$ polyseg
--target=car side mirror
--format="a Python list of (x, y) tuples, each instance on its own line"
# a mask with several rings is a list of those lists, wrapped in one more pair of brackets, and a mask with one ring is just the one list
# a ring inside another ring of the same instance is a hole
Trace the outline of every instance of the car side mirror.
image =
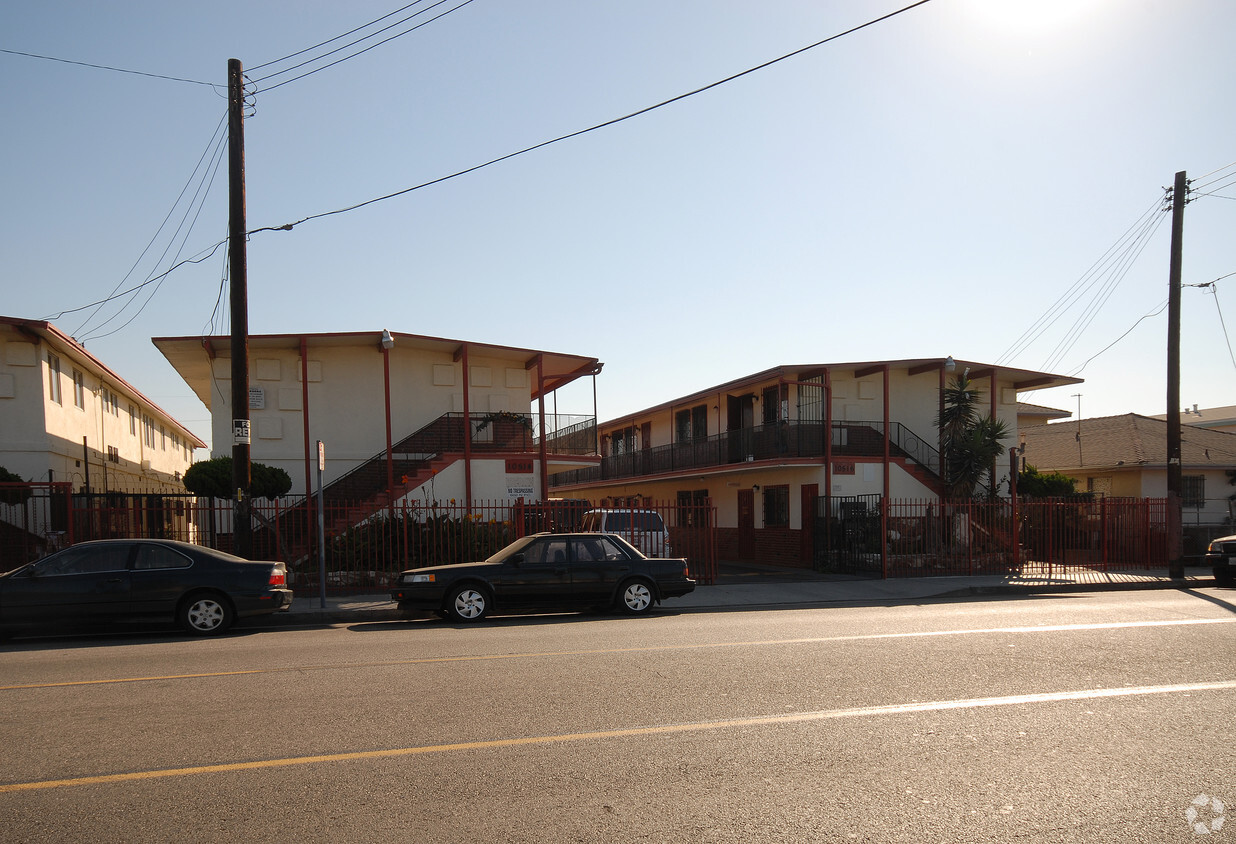
[(518, 567), (520, 565), (524, 562), (525, 558), (525, 552), (518, 552), (509, 559), (509, 562)]

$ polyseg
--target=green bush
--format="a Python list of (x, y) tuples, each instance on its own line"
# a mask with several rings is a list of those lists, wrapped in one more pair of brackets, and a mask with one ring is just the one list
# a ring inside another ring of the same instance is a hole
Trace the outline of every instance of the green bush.
[[(192, 464), (184, 475), (184, 484), (187, 490), (197, 495), (221, 499), (233, 498), (232, 479), (233, 466), (231, 457), (219, 457)], [(250, 465), (251, 497), (273, 499), (286, 495), (291, 487), (291, 478), (285, 470), (254, 462)]]

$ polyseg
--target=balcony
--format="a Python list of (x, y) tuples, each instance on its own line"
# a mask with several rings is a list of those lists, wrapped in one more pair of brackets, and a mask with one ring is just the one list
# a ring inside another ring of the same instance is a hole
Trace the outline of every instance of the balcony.
[[(821, 459), (825, 457), (826, 422), (786, 421), (726, 432), (702, 439), (605, 456), (599, 466), (566, 471), (554, 475), (550, 480), (551, 486), (558, 487), (656, 475), (689, 474), (700, 470), (747, 462), (792, 459)], [(884, 453), (884, 424), (880, 422), (832, 422), (832, 458), (859, 457), (882, 457)], [(890, 425), (890, 456), (905, 460), (922, 472), (928, 481), (939, 481), (940, 463), (938, 449), (900, 423)]]

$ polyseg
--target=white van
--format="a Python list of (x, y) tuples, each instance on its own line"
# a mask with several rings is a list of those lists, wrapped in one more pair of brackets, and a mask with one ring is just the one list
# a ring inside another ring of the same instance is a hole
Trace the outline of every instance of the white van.
[(636, 509), (599, 509), (586, 512), (579, 527), (579, 531), (608, 533), (618, 535), (634, 546), (646, 556), (654, 558), (671, 558), (673, 554), (670, 544), (668, 531), (660, 514), (654, 510)]

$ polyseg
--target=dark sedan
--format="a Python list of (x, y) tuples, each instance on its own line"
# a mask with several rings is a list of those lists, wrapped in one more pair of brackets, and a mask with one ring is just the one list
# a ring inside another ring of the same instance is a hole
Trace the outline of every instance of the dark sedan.
[(1212, 566), (1212, 571), (1217, 584), (1223, 586), (1231, 586), (1236, 585), (1236, 534), (1215, 539), (1209, 543), (1205, 557), (1206, 563)]
[(521, 538), (484, 561), (402, 571), (391, 596), (409, 615), (418, 611), (434, 612), (457, 621), (478, 621), (492, 612), (539, 610), (581, 610), (594, 607), (614, 607), (631, 615), (645, 614), (661, 600), (686, 595), (696, 587), (689, 575), (686, 560), (648, 558), (618, 536), (595, 533), (566, 534), (538, 534)]
[(193, 544), (168, 540), (122, 539), (83, 542), (0, 576), (0, 633), (49, 626), (75, 626), (107, 621), (173, 621), (189, 633), (203, 635), (221, 634), (239, 618), (288, 610), (294, 593), (287, 587), (286, 568), (282, 562), (254, 562)]

